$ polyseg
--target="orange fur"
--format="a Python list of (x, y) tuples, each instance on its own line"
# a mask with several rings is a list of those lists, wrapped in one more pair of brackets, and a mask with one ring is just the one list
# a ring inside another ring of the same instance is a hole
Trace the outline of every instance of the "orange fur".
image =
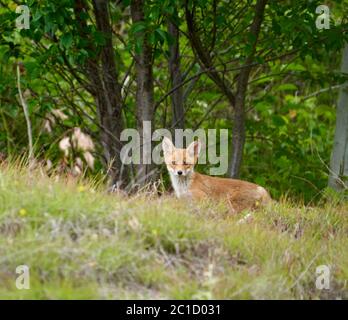
[(163, 143), (164, 157), (171, 179), (175, 192), (178, 197), (191, 197), (196, 200), (209, 199), (226, 201), (229, 207), (231, 212), (236, 213), (240, 212), (246, 209), (254, 209), (270, 201), (271, 199), (267, 191), (262, 187), (256, 184), (242, 180), (213, 177), (194, 172), (194, 165), (196, 164), (200, 150), (200, 141), (193, 142), (187, 149), (176, 148), (168, 138), (164, 138)]

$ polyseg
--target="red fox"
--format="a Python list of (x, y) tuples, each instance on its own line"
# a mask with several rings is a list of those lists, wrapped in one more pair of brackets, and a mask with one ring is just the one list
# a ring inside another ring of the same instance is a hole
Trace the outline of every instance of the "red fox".
[(245, 181), (234, 179), (212, 177), (194, 172), (194, 167), (197, 162), (201, 148), (201, 144), (199, 140), (191, 143), (187, 149), (176, 148), (168, 137), (164, 137), (162, 144), (164, 154), (164, 158), (176, 196), (180, 198), (183, 197), (191, 197), (196, 200), (209, 199), (226, 201), (232, 213), (238, 213), (246, 209), (253, 209), (272, 200), (267, 191), (261, 186)]

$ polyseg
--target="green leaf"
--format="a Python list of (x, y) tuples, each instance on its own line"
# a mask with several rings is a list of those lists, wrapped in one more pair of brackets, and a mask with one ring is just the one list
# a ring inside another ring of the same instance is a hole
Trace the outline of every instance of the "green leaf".
[(135, 51), (138, 55), (139, 54), (142, 52), (143, 48), (143, 39), (141, 38), (137, 38), (135, 44)]
[(290, 63), (286, 68), (287, 70), (296, 71), (306, 71), (306, 68), (302, 65), (298, 63)]
[(273, 115), (272, 118), (273, 123), (276, 127), (280, 127), (285, 125), (287, 123), (284, 118), (285, 117), (283, 117), (279, 115)]
[(102, 46), (105, 45), (105, 38), (103, 33), (98, 31), (94, 31), (93, 34), (95, 43), (98, 45)]
[(38, 21), (42, 16), (42, 12), (38, 10), (37, 10), (33, 16), (33, 21)]
[(159, 28), (155, 30), (155, 34), (158, 41), (162, 44), (166, 41), (167, 41), (168, 37), (166, 32), (161, 29), (159, 29)]
[(142, 22), (137, 22), (133, 24), (131, 28), (131, 32), (135, 34), (136, 33), (138, 33), (144, 31), (146, 29), (146, 25), (145, 23), (141, 21)]
[(296, 85), (288, 83), (284, 84), (282, 84), (276, 87), (275, 90), (280, 91), (294, 91), (298, 89)]
[(73, 37), (71, 33), (66, 33), (68, 34), (65, 34), (61, 37), (60, 42), (63, 47), (67, 49), (69, 49), (71, 47), (73, 39)]

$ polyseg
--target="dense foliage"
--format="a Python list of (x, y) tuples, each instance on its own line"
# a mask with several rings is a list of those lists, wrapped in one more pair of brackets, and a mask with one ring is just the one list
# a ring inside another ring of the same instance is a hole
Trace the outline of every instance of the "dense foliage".
[[(28, 154), (27, 124), (18, 92), (16, 69), (19, 65), (21, 89), (28, 107), (32, 130), (34, 155), (48, 166), (77, 174), (85, 172), (89, 174), (108, 173), (115, 183), (121, 170), (118, 135), (125, 128), (141, 128), (140, 120), (151, 120), (154, 128), (230, 128), (232, 176), (237, 176), (267, 186), (275, 199), (285, 193), (308, 201), (315, 200), (327, 183), (335, 122), (335, 105), (337, 98), (337, 89), (345, 80), (339, 72), (342, 49), (347, 38), (347, 1), (327, 1), (330, 11), (330, 29), (318, 29), (316, 25), (318, 1), (296, 0), (277, 1), (161, 0), (144, 1), (38, 0), (22, 1), (30, 8), (30, 29), (19, 29), (15, 26), (17, 1), (0, 0), (0, 149), (2, 158)], [(139, 168), (129, 167), (123, 174), (127, 182), (136, 180)], [(200, 171), (206, 171), (208, 166), (201, 166)], [(239, 163), (241, 153), (243, 162)]]

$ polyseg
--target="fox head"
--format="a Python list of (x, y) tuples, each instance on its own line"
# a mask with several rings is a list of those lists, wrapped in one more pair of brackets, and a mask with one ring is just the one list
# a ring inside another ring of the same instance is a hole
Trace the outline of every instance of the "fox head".
[(176, 148), (170, 139), (165, 136), (162, 143), (162, 147), (164, 152), (164, 158), (168, 171), (172, 174), (178, 176), (187, 176), (193, 173), (195, 164), (197, 163), (198, 158), (201, 148), (201, 144), (199, 140), (193, 142), (185, 149)]

